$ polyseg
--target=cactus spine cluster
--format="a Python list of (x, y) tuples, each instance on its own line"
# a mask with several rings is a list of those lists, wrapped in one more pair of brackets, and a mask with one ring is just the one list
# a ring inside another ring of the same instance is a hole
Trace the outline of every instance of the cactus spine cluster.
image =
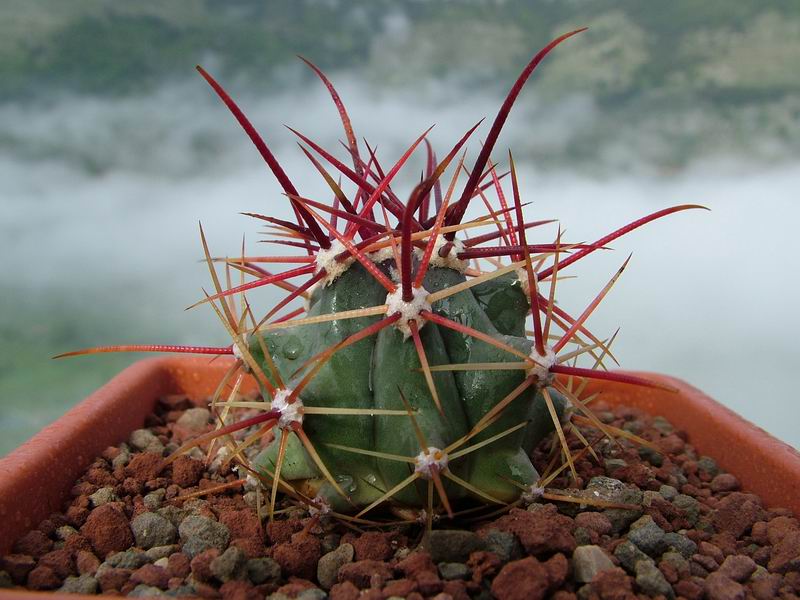
[[(452, 513), (454, 503), (469, 498), (499, 506), (518, 500), (525, 490), (541, 493), (542, 479), (529, 458), (534, 447), (555, 430), (571, 465), (563, 432), (573, 411), (594, 418), (575, 390), (557, 377), (608, 379), (636, 385), (655, 385), (643, 379), (605, 370), (603, 360), (609, 356), (608, 340), (599, 340), (584, 323), (620, 275), (625, 264), (577, 318), (566, 313), (555, 301), (556, 276), (567, 267), (644, 223), (694, 206), (680, 205), (652, 213), (588, 244), (563, 243), (560, 231), (552, 243), (529, 244), (528, 233), (550, 221), (526, 222), (513, 158), (508, 154), (508, 171), (502, 174), (489, 157), (517, 96), (541, 59), (576, 30), (551, 41), (523, 70), (499, 111), (470, 170), (465, 167), (462, 149), (478, 125), (471, 128), (439, 162), (423, 132), (390, 170), (384, 170), (372, 149), (362, 157), (349, 117), (333, 85), (313, 64), (308, 63), (328, 88), (343, 120), (352, 168), (297, 131), (304, 152), (334, 192), (332, 205), (301, 196), (259, 134), (223, 88), (204, 69), (197, 68), (242, 126), (281, 185), (297, 219), (293, 222), (262, 214), (247, 213), (269, 224), (279, 244), (301, 250), (289, 256), (213, 259), (201, 229), (203, 245), (216, 290), (201, 302), (212, 305), (233, 339), (230, 347), (102, 346), (69, 354), (140, 350), (186, 352), (234, 356), (227, 378), (237, 382), (228, 401), (213, 402), (220, 428), (188, 444), (187, 448), (213, 439), (227, 445), (228, 454), (271, 489), (272, 508), (279, 490), (315, 509), (363, 516), (383, 505)], [(423, 142), (427, 148), (427, 174), (404, 203), (392, 190), (391, 181)], [(265, 285), (278, 285), (289, 294), (262, 319), (256, 319), (245, 300), (245, 294)], [(245, 373), (257, 378), (263, 399), (257, 402), (242, 401), (234, 392)], [(220, 261), (251, 279), (224, 290), (216, 271)], [(475, 197), (487, 205), (483, 216), (464, 222), (466, 210)], [(322, 163), (327, 163), (356, 186), (350, 197)], [(299, 264), (278, 274), (263, 269), (263, 263)], [(265, 437), (272, 442), (247, 460), (249, 447)], [(240, 298), (241, 314), (234, 314), (230, 298)], [(591, 368), (576, 366), (578, 358), (591, 360)], [(512, 192), (504, 191), (501, 180), (508, 175)], [(448, 167), (453, 172), (447, 185), (442, 182)]]

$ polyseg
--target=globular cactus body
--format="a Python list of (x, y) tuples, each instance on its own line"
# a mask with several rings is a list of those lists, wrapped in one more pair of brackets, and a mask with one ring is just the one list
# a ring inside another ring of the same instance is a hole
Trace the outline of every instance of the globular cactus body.
[[(336, 353), (300, 394), (305, 406), (404, 410), (406, 398), (429, 446), (442, 449), (466, 435), (499, 402), (527, 377), (522, 370), (436, 371), (432, 375), (442, 411), (436, 405), (424, 376), (415, 343), (397, 327), (389, 327)], [(332, 448), (330, 443), (412, 458), (422, 451), (411, 420), (386, 415), (366, 416), (313, 415), (305, 418), (303, 426), (325, 462), (357, 507), (366, 505), (408, 477), (411, 465)], [(529, 487), (539, 477), (528, 456), (533, 446), (554, 429), (541, 396), (533, 385), (504, 409), (498, 420), (470, 439), (475, 444), (522, 423), (526, 426), (448, 465), (452, 472), (489, 496), (505, 502), (515, 499), (520, 491), (507, 478)], [(527, 355), (531, 352), (532, 342), (524, 337), (500, 333), (495, 320), (506, 330), (523, 330), (529, 307), (518, 280), (512, 275), (497, 283), (493, 279), (433, 303), (432, 312), (487, 334)], [(249, 343), (253, 356), (263, 355), (261, 345), (264, 341), (273, 361), (290, 388), (301, 380), (304, 374), (290, 375), (322, 348), (332, 347), (380, 319), (373, 316), (340, 320), (253, 335)], [(429, 366), (475, 363), (519, 362), (519, 358), (485, 342), (434, 323), (425, 323), (419, 330)], [(308, 317), (371, 307), (384, 303), (387, 291), (357, 262), (329, 285), (321, 285), (312, 296)], [(322, 489), (327, 501), (342, 509), (344, 499), (337, 498), (300, 443), (295, 439), (288, 447), (282, 472), (287, 481), (302, 481), (308, 491)], [(463, 274), (453, 268), (430, 267), (422, 285), (430, 293), (445, 290), (467, 280)], [(422, 485), (399, 492), (392, 499), (406, 505), (425, 504)], [(277, 441), (255, 461), (273, 471), (277, 459)], [(450, 484), (448, 494), (452, 500), (463, 496), (466, 490)], [(379, 264), (387, 275), (395, 268), (392, 259)], [(561, 411), (564, 407), (559, 392), (550, 390)]]

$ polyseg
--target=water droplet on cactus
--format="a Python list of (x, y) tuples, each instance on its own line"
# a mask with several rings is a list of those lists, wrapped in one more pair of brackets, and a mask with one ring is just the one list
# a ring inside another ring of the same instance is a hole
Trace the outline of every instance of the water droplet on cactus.
[(283, 344), (282, 351), (284, 357), (289, 360), (295, 360), (302, 354), (304, 347), (302, 342), (297, 336), (292, 336)]

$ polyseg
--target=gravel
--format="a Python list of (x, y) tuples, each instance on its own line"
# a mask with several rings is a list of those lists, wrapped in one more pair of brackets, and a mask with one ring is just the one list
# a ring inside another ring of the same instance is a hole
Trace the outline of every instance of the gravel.
[(627, 539), (634, 544), (643, 552), (653, 557), (660, 556), (667, 547), (664, 540), (665, 534), (664, 530), (655, 523), (650, 515), (645, 515), (640, 518), (631, 525), (629, 533), (627, 535)]
[(136, 598), (160, 597), (164, 596), (164, 592), (156, 587), (150, 586), (143, 584), (138, 584), (129, 594), (128, 592), (127, 597), (131, 597)]
[[(54, 514), (15, 543), (13, 554), (0, 558), (0, 586), (25, 585), (31, 589), (138, 597), (191, 596), (226, 600), (258, 598), (322, 600), (329, 591), (331, 600), (405, 598), (446, 600), (536, 598), (592, 600), (657, 596), (692, 600), (793, 598), (800, 592), (800, 524), (787, 509), (767, 508), (712, 460), (698, 457), (684, 435), (668, 425), (625, 408), (600, 411), (605, 422), (637, 432), (660, 448), (661, 467), (656, 457), (625, 440), (607, 445), (598, 431), (582, 430), (602, 458), (599, 463), (588, 455), (575, 460), (579, 481), (574, 483), (566, 469), (548, 485), (554, 490), (583, 500), (598, 499), (636, 505), (636, 510), (543, 500), (476, 523), (469, 519), (450, 524), (463, 529), (437, 530), (426, 537), (415, 523), (356, 532), (327, 516), (312, 519), (301, 506), (283, 503), (281, 516), (270, 522), (259, 521), (252, 491), (248, 501), (240, 488), (206, 492), (211, 486), (234, 481), (237, 475), (219, 464), (216, 470), (206, 468), (201, 451), (165, 466), (163, 455), (154, 452), (153, 438), (174, 449), (191, 435), (190, 427), (208, 431), (208, 413), (203, 409), (181, 413), (189, 404), (183, 399), (170, 399), (148, 420), (152, 426), (132, 436), (131, 443), (107, 449), (74, 485), (66, 513)], [(534, 464), (544, 473), (551, 459), (545, 444), (533, 453)], [(568, 432), (571, 446), (581, 441)]]
[(599, 573), (614, 568), (614, 564), (609, 556), (601, 547), (594, 545), (584, 545), (576, 548), (572, 557), (572, 562), (573, 570), (576, 581), (583, 583), (589, 583)]
[(484, 549), (484, 542), (475, 532), (460, 530), (433, 530), (427, 537), (425, 545), (435, 563), (448, 561), (457, 562), (462, 562), (467, 560), (472, 552)]
[(522, 554), (522, 547), (516, 536), (509, 532), (492, 529), (484, 533), (482, 538), (486, 551), (494, 553), (503, 563), (521, 558)]
[(227, 547), (230, 537), (228, 528), (214, 520), (203, 516), (193, 515), (187, 517), (180, 522), (179, 532), (180, 538), (183, 543), (183, 551), (191, 558), (208, 549), (215, 548), (221, 551)]
[(152, 452), (158, 454), (162, 454), (164, 451), (164, 445), (149, 429), (139, 429), (132, 432), (129, 439), (129, 444), (134, 448), (143, 452)]
[(353, 561), (354, 555), (354, 547), (348, 543), (344, 543), (334, 550), (322, 556), (318, 562), (317, 571), (317, 578), (322, 588), (328, 590), (337, 582), (338, 572), (342, 566)]
[(97, 593), (99, 585), (97, 580), (90, 575), (82, 575), (78, 576), (68, 576), (62, 585), (58, 590), (60, 592), (74, 594), (84, 594), (89, 595)]
[(697, 552), (697, 544), (686, 536), (679, 533), (671, 532), (665, 534), (663, 538), (664, 544), (667, 548), (673, 549), (686, 558), (689, 558)]
[(105, 563), (108, 567), (134, 570), (150, 562), (150, 559), (146, 553), (137, 549), (131, 549), (126, 551), (120, 552), (112, 555), (106, 559)]
[(280, 565), (272, 559), (267, 557), (255, 558), (247, 560), (245, 565), (248, 578), (252, 583), (256, 585), (278, 580), (281, 575)]
[(134, 534), (137, 546), (145, 549), (149, 549), (160, 546), (172, 545), (175, 542), (177, 531), (174, 525), (166, 518), (158, 514), (151, 512), (146, 512), (135, 517), (131, 523), (131, 528)]
[(635, 580), (637, 585), (642, 591), (651, 596), (656, 596), (661, 595), (669, 599), (673, 599), (675, 595), (671, 585), (666, 580), (661, 572), (652, 562), (646, 561), (641, 561), (636, 564), (636, 576)]
[(243, 579), (246, 575), (246, 565), (247, 557), (242, 550), (235, 546), (227, 549), (219, 556), (211, 561), (210, 570), (216, 579), (221, 582), (225, 582), (234, 579)]
[(640, 561), (653, 563), (653, 560), (630, 541), (625, 541), (617, 546), (614, 552), (615, 557), (619, 560), (621, 565), (630, 573), (636, 573), (636, 566)]
[(202, 408), (190, 408), (184, 412), (182, 416), (177, 421), (177, 425), (193, 431), (203, 431), (208, 425), (210, 417), (210, 413), (208, 409)]
[(463, 580), (468, 579), (470, 572), (469, 568), (465, 563), (451, 562), (442, 562), (438, 564), (438, 570), (442, 579), (447, 580)]
[(112, 502), (117, 502), (119, 499), (114, 491), (114, 487), (101, 487), (96, 492), (89, 496), (89, 500), (92, 507), (97, 507)]

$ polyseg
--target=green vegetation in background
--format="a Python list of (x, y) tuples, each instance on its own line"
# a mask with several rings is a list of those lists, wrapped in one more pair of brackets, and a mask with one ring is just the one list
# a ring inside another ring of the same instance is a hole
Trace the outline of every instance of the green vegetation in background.
[[(149, 304), (138, 304), (117, 287), (90, 290), (65, 286), (25, 291), (4, 286), (0, 290), (0, 312), (14, 318), (0, 318), (0, 413), (0, 457), (16, 447), (29, 437), (101, 386), (128, 365), (146, 356), (142, 354), (108, 354), (74, 359), (50, 360), (54, 354), (71, 349), (94, 346), (101, 340), (117, 343), (178, 343), (199, 341), (185, 339), (186, 323), (179, 320), (164, 318), (163, 307), (156, 306), (158, 296)], [(104, 299), (113, 297), (115, 301), (110, 305)], [(192, 319), (204, 321), (199, 315)], [(223, 333), (218, 341), (223, 342)]]
[[(458, 77), (473, 81), (506, 82), (536, 47), (555, 33), (580, 25), (590, 25), (590, 31), (574, 44), (584, 46), (590, 54), (563, 53), (554, 60), (565, 65), (558, 92), (586, 90), (610, 102), (631, 94), (686, 87), (698, 93), (744, 101), (751, 95), (782, 94), (800, 87), (795, 68), (800, 52), (797, 30), (800, 25), (800, 4), (791, 0), (729, 0), (642, 2), (638, 0), (554, 1), (531, 2), (527, 0), (430, 2), (417, 0), (297, 0), (293, 2), (182, 0), (121, 3), (110, 0), (41, 1), (7, 0), (0, 7), (0, 89), (6, 97), (28, 93), (41, 86), (97, 94), (114, 94), (145, 90), (162, 81), (185, 75), (198, 60), (212, 60), (229, 77), (238, 75), (257, 82), (295, 63), (294, 54), (308, 55), (323, 68), (369, 68), (388, 77)], [(402, 68), (386, 71), (384, 64)]]
[(563, 109), (569, 98), (585, 98), (570, 130), (548, 137), (540, 135), (517, 151), (543, 166), (566, 162), (624, 169), (637, 160), (668, 170), (684, 166), (695, 157), (717, 153), (756, 154), (769, 161), (800, 154), (800, 3), (795, 0), (673, 0), (664, 3), (635, 0), (554, 0), (485, 0), (433, 2), (420, 0), (296, 0), (292, 2), (189, 0), (119, 2), (111, 0), (5, 0), (0, 7), (0, 99), (45, 101), (65, 92), (113, 97), (149, 92), (165, 82), (193, 77), (193, 66), (200, 61), (212, 69), (234, 93), (264, 93), (314, 76), (294, 58), (303, 53), (325, 70), (354, 70), (384, 91), (397, 87), (420, 89), (433, 80), (455, 90), (495, 89), (501, 94), (533, 51), (557, 33), (588, 24), (590, 30), (570, 42), (569, 48), (554, 54), (537, 78), (538, 109)]

